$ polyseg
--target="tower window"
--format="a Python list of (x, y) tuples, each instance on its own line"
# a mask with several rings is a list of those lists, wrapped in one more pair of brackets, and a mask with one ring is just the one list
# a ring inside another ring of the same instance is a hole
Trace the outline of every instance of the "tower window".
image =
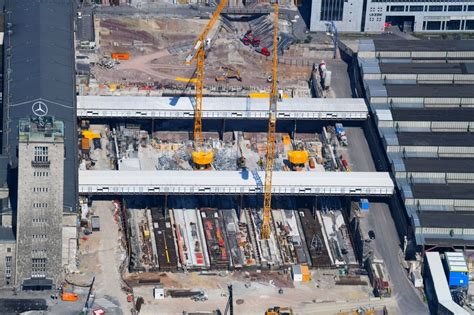
[(34, 161), (37, 162), (48, 162), (48, 147), (40, 146), (42, 147), (36, 146), (35, 149)]

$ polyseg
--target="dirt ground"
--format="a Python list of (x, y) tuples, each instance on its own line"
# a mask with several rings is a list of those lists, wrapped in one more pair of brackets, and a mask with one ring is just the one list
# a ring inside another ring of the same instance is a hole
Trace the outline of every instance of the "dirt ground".
[[(196, 273), (185, 274), (181, 273), (173, 273), (160, 274), (161, 282), (166, 289), (173, 288), (190, 288), (203, 290), (209, 298), (206, 302), (194, 302), (188, 298), (173, 298), (167, 297), (163, 300), (154, 300), (152, 294), (154, 286), (146, 285), (134, 287), (135, 296), (143, 296), (145, 301), (140, 314), (155, 314), (158, 306), (161, 314), (180, 314), (184, 311), (207, 311), (219, 309), (224, 311), (228, 297), (227, 284), (233, 284), (234, 308), (235, 314), (263, 314), (267, 308), (275, 306), (288, 306), (293, 308), (295, 314), (335, 314), (342, 310), (349, 310), (357, 307), (366, 306), (380, 307), (387, 306), (391, 314), (398, 314), (393, 299), (376, 300), (370, 297), (370, 288), (366, 286), (336, 286), (331, 275), (335, 271), (318, 271), (313, 274), (313, 281), (306, 283), (294, 283), (289, 279), (289, 275), (260, 276), (259, 280), (249, 281), (245, 272), (235, 272), (234, 274), (209, 276)], [(269, 281), (270, 278), (274, 280), (279, 277), (284, 281)], [(278, 293), (279, 288), (283, 288), (283, 294)]]
[[(191, 78), (195, 70), (195, 65), (185, 65), (184, 61), (194, 41), (208, 20), (190, 19), (181, 19), (162, 17), (157, 18), (149, 17), (140, 19), (136, 18), (123, 18), (119, 21), (115, 19), (105, 18), (95, 23), (99, 26), (99, 51), (96, 57), (109, 56), (113, 52), (128, 52), (132, 57), (128, 60), (124, 60), (112, 69), (106, 69), (96, 66), (92, 67), (92, 72), (99, 84), (119, 83), (126, 85), (132, 85), (138, 82), (153, 82), (163, 84), (177, 83), (176, 78)], [(208, 87), (215, 85), (226, 85), (234, 87), (243, 86), (252, 90), (259, 90), (268, 88), (267, 79), (271, 72), (271, 60), (265, 60), (261, 54), (242, 44), (240, 38), (247, 27), (244, 22), (237, 25), (240, 33), (232, 33), (221, 27), (206, 56), (205, 83)], [(279, 81), (282, 88), (299, 86), (310, 78), (311, 65), (302, 66), (279, 64)], [(240, 71), (242, 82), (231, 78), (228, 83), (216, 82), (215, 77), (224, 73), (223, 66), (231, 66)], [(175, 47), (186, 47), (179, 53), (170, 53), (168, 49)], [(289, 55), (293, 56), (290, 48)], [(216, 26), (214, 31), (220, 28)]]
[[(109, 313), (113, 314), (130, 314), (126, 311), (129, 307), (126, 298), (126, 294), (121, 290), (122, 284), (119, 273), (119, 265), (123, 258), (123, 250), (120, 245), (120, 233), (118, 224), (114, 221), (113, 212), (114, 207), (111, 201), (95, 201), (90, 209), (92, 212), (100, 217), (101, 230), (93, 233), (80, 239), (79, 269), (80, 273), (74, 275), (70, 275), (66, 278), (71, 282), (78, 284), (88, 284), (95, 275), (94, 291), (97, 301), (105, 299), (111, 303), (101, 303), (112, 306), (110, 307), (116, 310)], [(122, 312), (117, 312), (118, 308)]]

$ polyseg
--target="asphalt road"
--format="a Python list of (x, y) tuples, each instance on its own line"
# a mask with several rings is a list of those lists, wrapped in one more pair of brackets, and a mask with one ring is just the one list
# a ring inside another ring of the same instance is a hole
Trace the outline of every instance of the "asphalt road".
[(349, 145), (348, 144), (347, 151), (349, 157), (349, 161), (352, 171), (376, 171), (372, 158), (369, 146), (362, 128), (354, 127), (345, 127)]
[[(374, 230), (376, 238), (372, 243), (378, 258), (383, 259), (393, 286), (393, 296), (396, 300), (401, 314), (406, 314), (419, 315), (429, 313), (427, 306), (424, 304), (416, 290), (408, 279), (406, 273), (401, 266), (398, 253), (402, 249), (396, 228), (388, 204), (371, 202), (370, 207), (370, 213), (368, 217), (368, 229)], [(353, 171), (376, 171), (369, 146), (366, 139), (362, 128), (346, 127), (346, 131), (349, 144), (348, 151)]]
[(415, 288), (413, 287), (401, 265), (399, 259), (400, 243), (393, 219), (388, 205), (384, 203), (376, 203), (372, 202), (370, 205), (369, 226), (375, 233), (376, 238), (374, 243), (375, 250), (384, 261), (392, 283), (393, 289), (393, 296), (397, 301), (400, 314), (411, 314), (415, 315), (430, 314), (426, 304), (424, 304)]

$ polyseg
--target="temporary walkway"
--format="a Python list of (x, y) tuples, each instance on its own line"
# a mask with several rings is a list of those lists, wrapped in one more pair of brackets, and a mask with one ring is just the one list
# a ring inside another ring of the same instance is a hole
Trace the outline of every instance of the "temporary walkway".
[[(157, 97), (135, 96), (77, 96), (77, 117), (93, 117), (102, 118), (106, 117), (127, 118), (142, 118), (181, 119), (194, 117), (194, 97)], [(282, 100), (278, 107), (278, 119), (283, 119), (297, 120), (301, 119), (316, 120), (366, 120), (368, 116), (368, 109), (363, 99), (329, 99), (307, 98), (289, 98)], [(203, 99), (203, 118), (214, 119), (267, 119), (268, 111), (268, 99), (263, 98), (213, 97), (208, 97)]]
[[(79, 193), (84, 195), (101, 194), (107, 195), (142, 194), (217, 194), (221, 195), (238, 194), (255, 194), (263, 191), (264, 172), (214, 171), (92, 171), (79, 171)], [(363, 196), (388, 196), (393, 194), (394, 185), (388, 173), (378, 172), (273, 172), (273, 193), (279, 195), (340, 195)]]

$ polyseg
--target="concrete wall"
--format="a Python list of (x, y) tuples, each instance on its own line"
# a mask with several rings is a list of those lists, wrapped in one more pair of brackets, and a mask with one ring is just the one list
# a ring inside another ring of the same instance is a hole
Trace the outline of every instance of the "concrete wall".
[[(360, 32), (361, 30), (362, 12), (364, 0), (348, 0), (344, 2), (343, 18), (342, 21), (334, 21), (337, 28), (339, 32)], [(310, 31), (314, 32), (319, 31), (327, 31), (327, 26), (326, 24), (331, 21), (320, 21), (321, 14), (321, 10), (322, 0), (312, 0), (312, 4), (310, 26)]]
[[(339, 32), (360, 32), (362, 27), (364, 32), (383, 32), (385, 23), (388, 16), (401, 16), (414, 17), (413, 31), (418, 32), (473, 32), (473, 29), (467, 29), (465, 24), (473, 19), (474, 11), (468, 11), (468, 5), (474, 5), (474, 3), (467, 1), (452, 2), (448, 1), (440, 2), (426, 1), (422, 2), (408, 1), (397, 1), (387, 2), (368, 0), (348, 0), (344, 5), (343, 21), (334, 21)], [(328, 21), (320, 21), (322, 0), (312, 0), (310, 31), (326, 31)], [(423, 27), (424, 23), (431, 21), (441, 21), (440, 30), (429, 30)], [(461, 20), (459, 30), (448, 30), (448, 22), (454, 20)], [(449, 11), (449, 7), (455, 5), (462, 5), (462, 11)], [(443, 6), (443, 11), (430, 11), (429, 6)], [(403, 11), (392, 11), (392, 6), (399, 6), (403, 7)], [(423, 11), (413, 11), (412, 6), (423, 6)], [(365, 15), (363, 11), (363, 3), (367, 1), (367, 6)]]
[[(11, 287), (14, 285), (15, 269), (15, 241), (0, 241), (0, 288)], [(11, 263), (10, 261), (11, 268), (11, 272), (9, 279), (6, 273), (5, 274), (6, 269), (7, 257), (11, 257)]]
[(74, 213), (64, 213), (63, 217), (62, 238), (62, 266), (69, 272), (73, 272), (77, 270), (76, 262), (77, 254), (77, 241), (78, 237), (77, 220), (77, 215)]
[[(48, 279), (52, 279), (54, 285), (58, 285), (62, 277), (62, 230), (63, 198), (64, 148), (64, 143), (55, 143), (33, 142), (27, 143), (22, 142), (19, 144), (18, 197), (17, 232), (17, 254), (16, 265), (17, 271), (16, 286), (20, 287), (24, 279), (29, 279), (32, 275), (32, 258), (46, 258), (47, 260), (44, 276)], [(36, 145), (48, 147), (50, 167), (32, 167)], [(35, 187), (47, 188), (48, 192), (34, 192)], [(34, 172), (47, 172), (49, 176), (34, 176)], [(39, 207), (34, 204), (44, 204)]]
[[(448, 2), (450, 1), (438, 2), (429, 1), (421, 2), (414, 2), (410, 1), (400, 2), (376, 2), (372, 0), (368, 0), (367, 9), (365, 16), (365, 32), (380, 32), (384, 31), (384, 25), (387, 16), (413, 16), (415, 19), (413, 28), (415, 32), (436, 32), (432, 30), (423, 30), (423, 21), (442, 21), (442, 28), (438, 32), (446, 32), (446, 22), (452, 20), (470, 20), (474, 14), (474, 11), (467, 11), (467, 5), (474, 5), (474, 3), (466, 1), (462, 2)], [(463, 11), (458, 12), (452, 11), (448, 11), (449, 7), (455, 5), (463, 5)], [(443, 11), (435, 12), (428, 10), (429, 6), (433, 6), (438, 5), (443, 6)], [(392, 6), (404, 6), (404, 11), (399, 11), (395, 12), (391, 11)], [(411, 6), (424, 6), (423, 11), (416, 12), (411, 10)], [(457, 31), (463, 31), (462, 29)], [(469, 30), (463, 30), (467, 32)]]

